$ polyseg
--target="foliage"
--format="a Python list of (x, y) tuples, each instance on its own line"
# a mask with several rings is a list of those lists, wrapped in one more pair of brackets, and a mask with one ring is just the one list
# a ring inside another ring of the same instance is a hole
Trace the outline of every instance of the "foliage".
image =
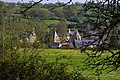
[(55, 17), (59, 17), (61, 20), (64, 19), (64, 14), (62, 9), (58, 8), (56, 10), (55, 8), (52, 12), (54, 16), (55, 14)]
[[(93, 69), (97, 69), (96, 70), (97, 75), (102, 74), (102, 71), (108, 69), (108, 68), (112, 69), (107, 72), (114, 70), (116, 70), (120, 67), (119, 63), (120, 61), (119, 57), (120, 59), (119, 42), (120, 35), (119, 30), (119, 25), (120, 19), (119, 15), (120, 13), (120, 9), (119, 4), (120, 4), (119, 0), (106, 0), (102, 1), (94, 0), (92, 1), (90, 1), (86, 2), (85, 6), (84, 7), (86, 12), (88, 11), (92, 11), (96, 17), (97, 18), (93, 18), (89, 17), (88, 20), (88, 22), (92, 24), (94, 26), (93, 29), (95, 32), (96, 30), (96, 36), (98, 36), (98, 39), (100, 44), (98, 44), (98, 48), (96, 49), (91, 53), (86, 52), (89, 57), (85, 62), (87, 63), (87, 65)], [(103, 56), (105, 51), (108, 51), (110, 55), (108, 55), (105, 57), (101, 59), (101, 56)], [(118, 49), (116, 50), (118, 51), (114, 52), (110, 49)]]
[[(14, 4), (10, 4), (9, 6), (10, 12), (5, 12), (7, 15), (2, 14), (2, 18), (0, 26), (0, 79), (3, 80), (57, 80), (55, 79), (62, 80), (91, 80), (87, 77), (84, 77), (79, 69), (74, 67), (70, 62), (69, 60), (68, 60), (63, 56), (59, 56), (56, 60), (52, 62), (49, 62), (45, 59), (47, 58), (40, 55), (43, 51), (43, 50), (38, 51), (38, 48), (45, 47), (46, 47), (46, 44), (50, 43), (51, 36), (52, 30), (50, 29), (45, 25), (39, 22), (39, 21), (36, 17), (35, 20), (31, 20), (30, 18), (26, 16), (26, 17), (22, 15), (17, 13), (17, 11), (16, 9), (12, 9), (12, 8), (16, 6), (11, 6)], [(26, 38), (28, 38), (29, 35), (28, 34), (32, 32), (33, 32), (33, 28), (35, 28), (35, 31), (37, 35), (37, 41), (33, 44), (31, 44), (27, 43)], [(60, 62), (59, 60), (62, 60), (63, 58), (67, 60), (67, 62), (65, 63)], [(72, 70), (69, 70), (69, 67), (72, 67)], [(35, 13), (33, 12), (35, 11), (31, 11), (31, 14)], [(40, 16), (41, 19), (41, 17), (44, 13), (43, 12)], [(18, 4), (20, 5), (16, 8), (20, 7), (21, 4)], [(1, 11), (0, 13), (2, 13), (5, 11)], [(38, 12), (37, 14), (39, 14), (39, 9)], [(11, 9), (14, 10), (12, 12)], [(47, 10), (43, 10), (41, 11), (45, 11)], [(33, 16), (35, 15), (31, 15), (29, 16)], [(43, 19), (46, 19), (46, 15), (45, 18)], [(47, 11), (48, 13), (50, 12), (48, 11)], [(4, 8), (3, 10), (5, 10)]]
[[(20, 3), (5, 3), (1, 1), (1, 3), (5, 4), (0, 6), (2, 6), (1, 9), (2, 7), (1, 11), (3, 10), (5, 17), (12, 17), (10, 16), (17, 18), (19, 17), (20, 18), (23, 20), (29, 21), (33, 21), (44, 25), (48, 26), (48, 27), (54, 24), (58, 24), (59, 20), (60, 21), (68, 22), (70, 24), (74, 24), (72, 23), (79, 24), (80, 21), (83, 20), (84, 16), (82, 5), (84, 4), (78, 3), (68, 5), (69, 3), (69, 2), (65, 4), (66, 3), (59, 3), (51, 4), (53, 3), (46, 4), (42, 4), (38, 2), (37, 4), (35, 1), (35, 6), (34, 4), (33, 6), (34, 2), (26, 3), (18, 2)], [(49, 23), (49, 21), (53, 24), (49, 24), (45, 22), (45, 23), (42, 22), (46, 21), (48, 20)], [(0, 18), (3, 19), (1, 18), (2, 16), (1, 14)], [(53, 20), (57, 20), (58, 21), (53, 21)], [(44, 0), (40, 0), (40, 2), (42, 1)], [(70, 1), (71, 3), (71, 0), (67, 0)], [(23, 11), (26, 10), (25, 12)], [(81, 23), (81, 25), (80, 28), (82, 25)], [(21, 13), (23, 14), (20, 14)], [(74, 26), (73, 27), (74, 29)]]
[[(81, 53), (79, 49), (75, 50), (77, 49), (45, 49), (42, 54), (43, 56), (47, 56), (47, 61), (51, 62), (56, 60), (57, 57), (61, 55), (63, 55), (69, 59), (70, 59), (70, 62), (71, 60), (74, 66), (78, 66), (80, 70), (84, 71), (82, 73), (82, 74), (89, 77), (90, 78), (94, 80), (98, 80), (98, 77), (94, 75), (98, 72), (95, 73), (95, 69), (86, 68), (90, 66), (91, 65), (87, 66), (88, 65), (84, 64), (84, 60), (87, 58), (89, 58), (89, 56), (85, 55), (87, 54)], [(113, 71), (108, 73), (109, 70), (110, 72), (111, 68), (106, 69), (105, 72), (104, 70), (100, 76), (99, 75), (100, 80), (109, 80), (107, 79), (112, 80), (119, 80), (120, 76), (119, 75), (120, 71), (120, 67), (117, 71)], [(96, 57), (96, 61), (99, 62), (100, 59), (104, 59), (106, 56), (110, 56), (111, 55), (110, 52), (106, 51), (105, 52), (103, 56), (102, 54), (102, 57), (98, 59)], [(92, 54), (92, 50), (87, 50), (87, 52)], [(62, 62), (66, 62), (66, 60), (64, 59), (62, 60), (60, 61)], [(117, 50), (112, 50), (113, 52), (117, 52)]]
[(46, 9), (39, 8), (41, 9), (37, 8), (33, 8), (28, 11), (26, 16), (30, 16), (32, 18), (45, 19), (49, 19), (49, 17), (50, 15), (48, 10)]
[(63, 43), (66, 37), (67, 27), (66, 28), (67, 24), (68, 23), (61, 21), (56, 27), (56, 29), (58, 32), (61, 38), (61, 40)]
[[(75, 5), (70, 5), (64, 8), (65, 10), (64, 9), (65, 18), (69, 20), (70, 19), (74, 19), (74, 20), (77, 19), (77, 9)], [(75, 21), (73, 21), (73, 22), (74, 22)]]
[[(52, 41), (51, 38), (53, 30), (52, 28), (48, 28), (49, 24), (43, 21), (48, 21), (48, 23), (50, 18), (60, 21), (64, 21), (59, 24), (56, 21), (52, 23), (57, 25), (58, 26), (53, 29), (59, 29), (61, 34), (63, 29), (65, 31), (67, 30), (65, 26), (67, 26), (66, 21), (67, 19), (71, 22), (76, 22), (76, 24), (75, 25), (80, 22), (81, 18), (82, 15), (84, 19), (84, 16), (87, 16), (88, 21), (84, 21), (91, 23), (94, 27), (92, 29), (98, 33), (95, 35), (99, 37), (99, 42), (102, 42), (102, 45), (98, 45), (98, 49), (94, 49), (92, 53), (84, 51), (90, 57), (85, 61), (87, 65), (93, 69), (97, 69), (96, 70), (98, 74), (97, 75), (101, 74), (103, 70), (105, 70), (109, 68), (112, 70), (116, 70), (120, 67), (119, 62), (120, 62), (119, 39), (119, 32), (120, 34), (119, 25), (120, 20), (119, 13), (120, 9), (119, 0), (108, 0), (97, 2), (92, 1), (85, 4), (85, 9), (87, 12), (85, 15), (84, 12), (80, 12), (81, 9), (82, 11), (81, 5), (77, 3), (78, 4), (66, 5), (71, 2), (71, 0), (67, 3), (66, 4), (62, 3), (50, 4), (51, 5), (44, 4), (46, 5), (39, 4), (39, 3), (44, 0), (40, 0), (37, 2), (28, 3), (20, 4), (22, 3), (16, 4), (11, 4), (0, 1), (0, 41), (0, 58), (1, 56), (0, 63), (0, 75), (2, 75), (2, 78), (7, 79), (29, 79), (27, 80), (39, 79), (37, 78), (44, 80), (48, 78), (53, 80), (54, 79), (66, 79), (71, 80), (76, 79), (81, 76), (82, 78), (82, 75), (79, 76), (79, 71), (68, 72), (66, 68), (70, 65), (69, 64), (59, 63), (55, 61), (56, 62), (48, 62), (42, 57), (36, 54), (42, 52), (37, 52), (36, 48), (41, 47), (47, 47), (48, 44)], [(37, 38), (37, 42), (33, 44), (30, 44), (30, 45), (26, 43), (26, 35), (23, 34), (26, 33), (32, 32), (32, 28), (36, 29)], [(110, 53), (106, 57), (100, 58), (106, 50), (112, 53)], [(119, 49), (115, 52), (113, 52), (110, 48)], [(22, 46), (25, 46), (24, 49), (19, 52), (19, 48), (20, 50)], [(24, 43), (20, 43), (21, 36), (23, 36), (22, 38)], [(62, 7), (60, 9), (60, 11), (58, 7)], [(17, 13), (22, 13), (23, 15), (19, 14)], [(81, 29), (81, 23), (80, 25), (79, 23), (80, 27)], [(60, 36), (64, 36), (63, 34)], [(55, 18), (58, 17), (60, 18)], [(57, 74), (56, 76), (54, 75)], [(60, 77), (63, 76), (65, 77)]]
[[(8, 37), (10, 36), (8, 36), (4, 38), (4, 42), (0, 43), (1, 44), (5, 46), (0, 47), (0, 76), (1, 74), (0, 79), (3, 80), (15, 80), (13, 79), (20, 80), (57, 80), (55, 79), (62, 80), (90, 80), (89, 78), (85, 77), (84, 78), (79, 69), (75, 69), (69, 60), (65, 63), (59, 62), (59, 60), (66, 59), (67, 61), (67, 58), (63, 56), (59, 56), (56, 60), (52, 62), (48, 62), (46, 58), (40, 55), (43, 51), (42, 49), (40, 50), (39, 50), (36, 48), (20, 48), (16, 46), (14, 46), (14, 44), (18, 44), (18, 42), (11, 43), (14, 40)], [(69, 66), (73, 67), (73, 68), (70, 72), (68, 68), (71, 67)], [(7, 45), (6, 43), (7, 41)], [(8, 43), (9, 41), (10, 43)], [(11, 46), (8, 46), (9, 45)]]

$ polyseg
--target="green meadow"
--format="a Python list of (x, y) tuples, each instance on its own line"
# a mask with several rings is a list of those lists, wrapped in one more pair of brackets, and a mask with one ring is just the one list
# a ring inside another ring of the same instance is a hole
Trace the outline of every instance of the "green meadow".
[[(86, 69), (83, 71), (84, 66), (85, 68), (83, 61), (87, 58), (89, 57), (84, 53), (80, 53), (82, 52), (78, 49), (21, 49), (17, 51), (19, 52), (21, 57), (24, 56), (26, 56), (26, 59), (29, 55), (27, 57), (27, 53), (31, 53), (30, 54), (34, 53), (34, 55), (38, 55), (43, 56), (40, 58), (44, 58), (47, 62), (53, 62), (57, 61), (61, 63), (70, 63), (74, 66), (73, 67), (76, 67), (80, 69), (83, 75), (88, 77), (92, 79), (93, 80), (98, 80), (98, 77), (94, 75), (95, 71), (96, 70)], [(103, 71), (102, 75), (100, 75), (100, 79), (103, 80), (120, 80), (120, 75), (119, 77), (120, 71), (120, 69), (116, 70), (118, 71), (113, 71), (109, 73), (106, 72), (108, 71)], [(106, 51), (102, 57), (102, 58), (106, 56), (106, 55), (110, 55), (110, 53)], [(72, 70), (72, 67), (67, 67), (70, 68), (67, 70)], [(92, 50), (87, 50), (88, 52), (92, 52)]]
[[(80, 53), (82, 52), (78, 49), (79, 50), (71, 49), (44, 49), (42, 50), (38, 50), (40, 53), (39, 54), (46, 58), (48, 62), (54, 61), (60, 57), (61, 56), (66, 58), (64, 60), (64, 58), (59, 61), (62, 62), (67, 62), (67, 60), (72, 62), (72, 63), (75, 67), (78, 66), (82, 71), (82, 68), (84, 68), (83, 64), (84, 65), (83, 61), (87, 58), (89, 57), (83, 53)], [(100, 79), (103, 80), (120, 80), (120, 75), (119, 77), (120, 71), (120, 69), (116, 70), (118, 71), (114, 71), (109, 73), (108, 74), (105, 70), (101, 76), (100, 74)], [(88, 76), (94, 80), (97, 80), (98, 78), (98, 77), (94, 75), (95, 70), (88, 70), (88, 69), (84, 71), (81, 73), (85, 76)], [(111, 53), (105, 52), (105, 55), (109, 55)], [(90, 53), (90, 50), (89, 51)]]

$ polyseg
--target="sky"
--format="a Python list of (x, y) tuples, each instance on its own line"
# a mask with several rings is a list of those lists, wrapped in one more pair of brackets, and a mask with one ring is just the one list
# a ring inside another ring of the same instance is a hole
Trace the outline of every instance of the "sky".
[[(46, 1), (48, 0), (43, 0), (42, 3), (55, 3), (59, 1), (60, 2), (64, 2), (65, 3), (69, 1), (70, 0), (50, 0)], [(86, 0), (72, 0), (74, 4), (76, 2), (82, 3), (85, 3)], [(2, 1), (7, 2), (16, 2), (20, 1), (21, 3), (21, 0), (2, 0)], [(27, 2), (32, 1), (30, 0), (22, 0), (23, 2)], [(32, 0), (34, 1), (40, 1), (38, 0)]]

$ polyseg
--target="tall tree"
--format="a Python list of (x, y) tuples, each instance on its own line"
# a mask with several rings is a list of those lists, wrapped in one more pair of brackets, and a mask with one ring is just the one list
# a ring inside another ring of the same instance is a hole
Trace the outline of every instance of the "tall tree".
[(61, 19), (64, 19), (64, 15), (63, 11), (59, 8), (55, 9), (52, 11), (55, 15), (57, 17)]
[(61, 21), (57, 26), (56, 24), (56, 29), (60, 35), (61, 40), (63, 43), (66, 37), (67, 31), (67, 23), (63, 21)]
[(64, 8), (65, 9), (65, 13), (64, 11), (65, 14), (65, 17), (68, 18), (76, 18), (77, 17), (77, 13), (76, 6), (74, 5), (70, 5)]
[(50, 12), (47, 10), (49, 9), (39, 8), (34, 7), (34, 8), (29, 9), (26, 15), (27, 17), (28, 15), (28, 19), (30, 17), (31, 18), (35, 18), (44, 19), (48, 19), (50, 15)]

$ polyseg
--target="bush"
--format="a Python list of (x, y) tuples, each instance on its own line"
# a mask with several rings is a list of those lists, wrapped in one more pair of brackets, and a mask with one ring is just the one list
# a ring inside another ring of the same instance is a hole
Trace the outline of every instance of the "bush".
[(77, 70), (73, 69), (72, 71), (68, 71), (68, 67), (73, 66), (67, 63), (61, 63), (57, 61), (51, 62), (47, 62), (46, 59), (41, 56), (37, 55), (35, 54), (37, 53), (31, 54), (27, 54), (29, 53), (22, 54), (20, 57), (19, 53), (17, 54), (11, 53), (13, 54), (9, 54), (12, 56), (7, 57), (9, 56), (4, 56), (4, 60), (0, 60), (0, 70), (1, 80), (90, 80), (86, 77), (83, 77), (80, 71), (76, 69)]
[[(63, 63), (58, 60), (61, 60), (62, 58), (66, 58), (64, 56), (61, 58), (61, 55), (60, 58), (56, 58), (56, 60), (52, 62), (48, 62), (45, 57), (45, 56), (40, 55), (41, 51), (43, 51), (42, 49), (38, 49), (31, 47), (33, 48), (20, 48), (17, 44), (18, 41), (13, 40), (12, 38), (8, 38), (9, 36), (8, 37), (4, 37), (4, 41), (1, 41), (0, 46), (1, 44), (0, 50), (3, 50), (1, 51), (0, 52), (0, 79), (3, 80), (91, 80), (88, 78), (83, 76), (79, 70), (80, 69), (75, 69), (72, 64), (68, 61)], [(72, 68), (71, 70), (69, 69), (70, 67)]]

